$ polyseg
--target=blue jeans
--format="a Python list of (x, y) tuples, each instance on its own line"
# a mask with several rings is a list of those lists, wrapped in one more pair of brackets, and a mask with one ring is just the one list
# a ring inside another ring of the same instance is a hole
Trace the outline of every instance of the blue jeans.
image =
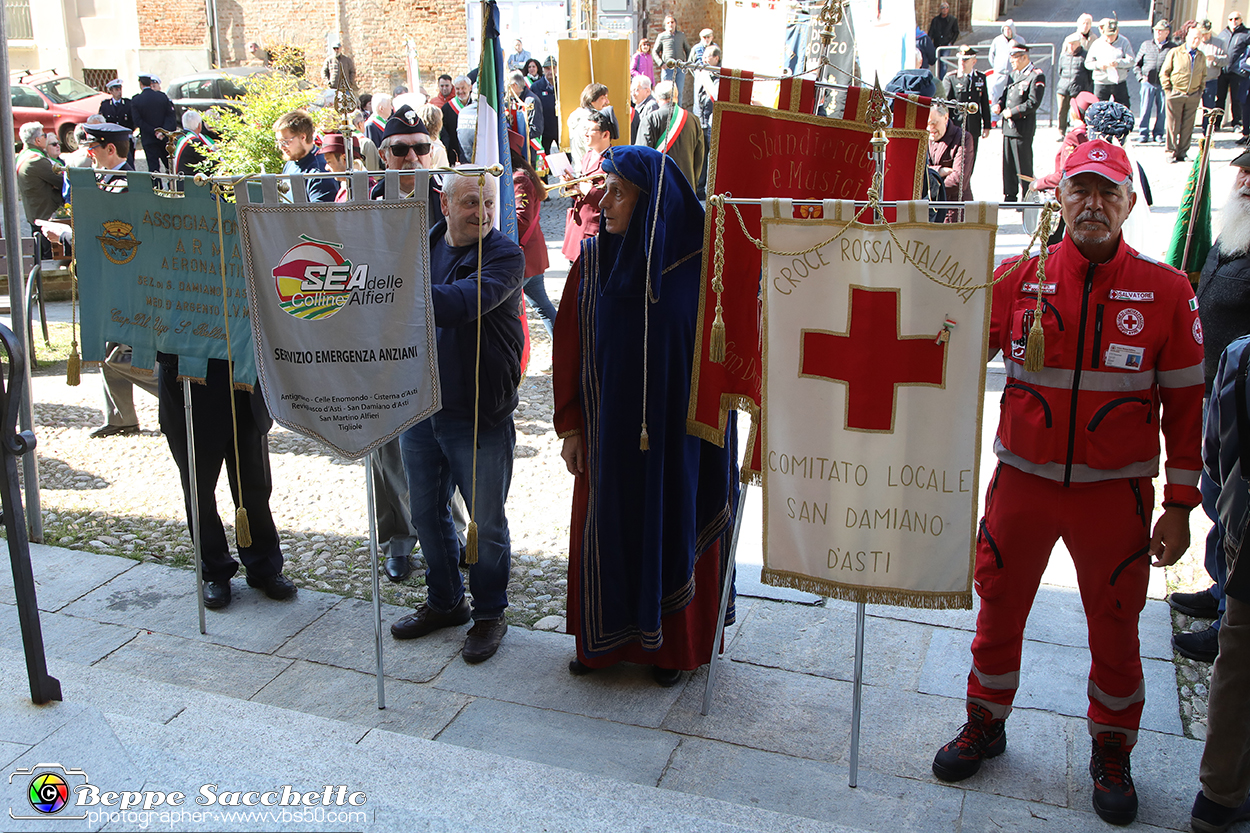
[(544, 272), (526, 279), (523, 285), (524, 294), (534, 306), (541, 317), (548, 336), (552, 336), (554, 319), (557, 311), (547, 294), (545, 287), (545, 277)]
[(478, 431), (476, 507), (473, 494), (473, 420), (436, 414), (406, 430), (400, 437), (403, 460), (408, 475), (412, 518), (426, 561), (427, 604), (438, 612), (448, 612), (460, 604), (465, 590), (458, 566), (459, 548), (450, 508), (453, 487), (459, 487), (478, 526), (478, 562), (469, 568), (469, 589), (473, 596), (473, 619), (492, 619), (501, 616), (507, 606), (507, 585), (510, 574), (510, 537), (504, 509), (512, 474), (516, 432), (511, 414), (496, 426)]
[[(1162, 87), (1143, 80), (1140, 86), (1140, 96), (1142, 104), (1142, 114), (1139, 126), (1140, 135), (1143, 140), (1149, 139), (1152, 135), (1157, 139), (1163, 137), (1165, 115), (1164, 111)], [(1155, 113), (1153, 130), (1150, 126), (1150, 118), (1152, 109)]]
[[(1221, 488), (1208, 476), (1204, 470), (1200, 478), (1200, 488), (1203, 510), (1212, 521), (1213, 525), (1207, 536), (1204, 566), (1214, 583), (1210, 590), (1211, 594), (1218, 602), (1221, 618), (1226, 606), (1226, 598), (1223, 589), (1228, 577), (1227, 561), (1224, 550), (1224, 527), (1218, 516), (1217, 503)], [(1212, 626), (1218, 630), (1221, 621), (1218, 616)]]
[(685, 77), (685, 71), (677, 68), (664, 68), (662, 71), (662, 80), (673, 81), (676, 87), (675, 102), (678, 106), (682, 106), (682, 99)]

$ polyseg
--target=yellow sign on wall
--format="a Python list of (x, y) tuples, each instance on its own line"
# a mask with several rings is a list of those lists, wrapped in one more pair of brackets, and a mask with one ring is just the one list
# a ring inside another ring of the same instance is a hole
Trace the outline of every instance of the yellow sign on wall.
[(607, 86), (621, 134), (612, 144), (629, 144), (630, 63), (631, 57), (631, 43), (625, 39), (567, 39), (558, 41), (558, 61), (557, 74), (561, 148), (568, 150), (571, 140), (568, 131), (568, 120), (573, 111), (581, 106), (581, 94), (586, 86), (593, 83), (601, 83)]

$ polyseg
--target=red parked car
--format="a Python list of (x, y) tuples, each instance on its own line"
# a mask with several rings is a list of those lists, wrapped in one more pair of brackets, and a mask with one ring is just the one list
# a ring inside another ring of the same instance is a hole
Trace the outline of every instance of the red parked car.
[(75, 79), (58, 74), (54, 69), (32, 72), (18, 72), (11, 75), (10, 87), (15, 135), (22, 124), (38, 120), (47, 132), (56, 133), (64, 151), (74, 150), (73, 131), (76, 125), (84, 123), (88, 116), (98, 113), (101, 102), (110, 97), (106, 94), (98, 91)]

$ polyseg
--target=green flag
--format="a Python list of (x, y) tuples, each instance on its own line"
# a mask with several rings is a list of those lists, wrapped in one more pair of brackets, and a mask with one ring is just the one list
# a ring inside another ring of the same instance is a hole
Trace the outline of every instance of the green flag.
[[(1196, 283), (1212, 244), (1209, 164), (1205, 153), (1199, 153), (1193, 164), (1186, 184), (1169, 246), (1164, 260), (1169, 264), (1188, 273), (1191, 281)], [(1185, 256), (1187, 238), (1188, 242), (1188, 252)]]

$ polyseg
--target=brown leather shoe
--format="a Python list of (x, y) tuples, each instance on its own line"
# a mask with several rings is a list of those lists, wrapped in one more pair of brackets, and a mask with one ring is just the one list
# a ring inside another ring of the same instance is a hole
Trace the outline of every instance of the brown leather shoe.
[(469, 621), (471, 614), (470, 606), (466, 598), (462, 597), (460, 603), (449, 612), (440, 612), (423, 603), (414, 613), (404, 617), (391, 625), (391, 632), (395, 639), (409, 639), (422, 637), (438, 629), (460, 625)]
[(492, 619), (477, 620), (469, 631), (462, 652), (462, 656), (467, 663), (475, 664), (485, 661), (495, 654), (507, 629), (506, 619), (502, 616)]

